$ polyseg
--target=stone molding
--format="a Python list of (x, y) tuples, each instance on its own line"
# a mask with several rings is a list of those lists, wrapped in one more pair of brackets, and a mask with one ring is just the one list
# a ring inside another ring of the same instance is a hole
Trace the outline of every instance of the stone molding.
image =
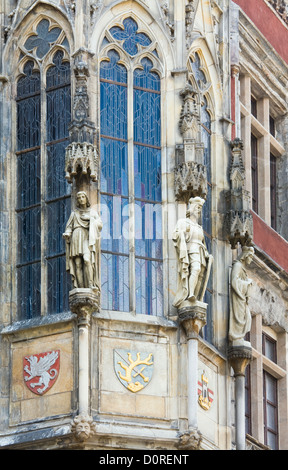
[(100, 307), (100, 293), (99, 289), (79, 288), (75, 288), (69, 292), (69, 305), (71, 312), (76, 313), (78, 318), (78, 324), (90, 324), (90, 317), (93, 312), (98, 312)]

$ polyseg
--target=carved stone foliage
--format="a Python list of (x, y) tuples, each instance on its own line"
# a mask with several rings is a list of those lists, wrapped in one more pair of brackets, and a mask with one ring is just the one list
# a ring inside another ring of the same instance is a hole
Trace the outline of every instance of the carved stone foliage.
[(245, 172), (242, 158), (243, 142), (239, 139), (235, 139), (231, 144), (231, 155), (230, 178), (230, 191), (227, 192), (226, 199), (227, 204), (226, 221), (226, 228), (230, 245), (234, 249), (239, 242), (242, 247), (251, 245), (253, 237), (253, 222), (249, 204), (250, 198), (249, 192), (245, 188)]
[(95, 146), (86, 142), (82, 143), (78, 142), (71, 142), (66, 149), (66, 159), (65, 163), (66, 173), (66, 178), (69, 183), (72, 183), (72, 178), (77, 176), (78, 171), (85, 175), (90, 174), (91, 181), (97, 182), (98, 172), (97, 170), (98, 166), (98, 155)]
[(205, 165), (198, 163), (189, 161), (183, 163), (179, 165), (175, 168), (175, 197), (177, 201), (183, 201), (187, 204), (191, 197), (196, 197), (197, 195), (202, 198), (206, 198), (207, 192), (207, 173)]

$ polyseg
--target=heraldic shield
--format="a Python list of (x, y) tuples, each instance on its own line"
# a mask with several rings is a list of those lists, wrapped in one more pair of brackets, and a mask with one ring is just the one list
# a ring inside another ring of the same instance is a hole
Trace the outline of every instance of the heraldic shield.
[(122, 349), (114, 349), (114, 367), (116, 375), (122, 384), (131, 392), (135, 393), (141, 390), (149, 384), (151, 380), (154, 366), (152, 353), (133, 351)]
[(57, 379), (59, 374), (60, 362), (60, 350), (56, 350), (24, 357), (23, 360), (23, 369), (24, 381), (27, 387), (34, 393), (38, 395), (42, 395), (48, 391), (53, 386)]

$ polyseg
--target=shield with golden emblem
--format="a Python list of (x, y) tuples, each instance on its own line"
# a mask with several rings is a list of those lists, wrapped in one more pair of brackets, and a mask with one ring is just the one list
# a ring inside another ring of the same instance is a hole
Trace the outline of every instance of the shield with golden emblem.
[(133, 351), (122, 349), (114, 349), (114, 366), (115, 372), (119, 380), (125, 388), (134, 393), (138, 392), (147, 386), (150, 382), (152, 377), (154, 365), (152, 353)]

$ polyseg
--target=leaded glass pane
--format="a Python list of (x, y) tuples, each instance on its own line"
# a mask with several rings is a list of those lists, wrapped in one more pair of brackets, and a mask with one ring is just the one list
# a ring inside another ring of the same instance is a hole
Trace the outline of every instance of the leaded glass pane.
[[(162, 201), (161, 186), (161, 106), (160, 83), (159, 77), (155, 72), (151, 72), (152, 62), (145, 58), (142, 62), (143, 70), (137, 68), (134, 73), (134, 176), (135, 204), (135, 257), (136, 303), (136, 312), (151, 315), (163, 315), (163, 284), (162, 261), (162, 205), (154, 202)], [(152, 200), (154, 203), (147, 202)]]
[(107, 251), (115, 253), (129, 254), (129, 212), (128, 198), (122, 198), (119, 196), (113, 196), (102, 194), (101, 197), (101, 216), (103, 224), (103, 228), (101, 238), (101, 247), (103, 251)]
[(47, 251), (48, 309), (50, 313), (57, 313), (68, 309), (68, 293), (71, 286), (66, 271), (65, 254), (65, 244), (62, 235), (71, 210), (71, 204), (69, 196), (70, 187), (65, 178), (65, 149), (68, 144), (69, 133), (68, 128), (71, 118), (70, 63), (63, 61), (63, 51), (57, 51), (53, 58), (54, 65), (48, 69), (46, 77), (46, 108), (47, 112), (46, 125), (46, 139), (49, 144), (47, 148), (47, 187), (46, 191), (47, 241)]
[(18, 263), (22, 264), (36, 260), (40, 260), (41, 254), (41, 237), (40, 233), (41, 229), (41, 220), (40, 207), (36, 207), (28, 210), (25, 210), (18, 212)]
[(64, 255), (49, 259), (48, 259), (47, 263), (48, 271), (48, 311), (51, 313), (60, 313), (69, 309), (69, 291), (71, 288), (71, 280), (70, 276), (66, 271), (66, 258)]
[(17, 202), (18, 243), (17, 248), (17, 282), (19, 315), (21, 319), (35, 317), (41, 313), (41, 299), (40, 295), (41, 277), (41, 213), (40, 208), (41, 194), (40, 181), (41, 177), (40, 160), (40, 124), (41, 120), (40, 99), (40, 75), (38, 71), (33, 71), (34, 63), (30, 61), (25, 64), (24, 75), (18, 80), (17, 88)]
[(146, 146), (134, 145), (134, 164), (135, 186), (135, 197), (148, 200), (160, 202), (162, 198), (161, 179), (161, 150), (156, 148), (151, 148)]
[(40, 150), (35, 151), (27, 152), (18, 155), (17, 160), (17, 181), (18, 185), (17, 198), (17, 208), (19, 209), (28, 207), (34, 205), (39, 204), (41, 199), (40, 187), (41, 183), (40, 176)]
[(18, 80), (17, 87), (17, 150), (20, 151), (27, 149), (36, 147), (40, 145), (40, 75), (38, 71), (33, 71), (34, 63), (30, 61), (25, 64), (24, 71), (25, 75)]
[(71, 104), (70, 85), (66, 85), (59, 88), (47, 91), (47, 141), (49, 142), (58, 140), (69, 135), (68, 126), (71, 120)]
[(40, 262), (22, 266), (17, 269), (18, 302), (18, 307), (20, 320), (26, 319), (30, 319), (40, 315), (41, 311), (41, 263)]
[(158, 260), (162, 260), (162, 208), (160, 204), (152, 204), (142, 201), (135, 201), (135, 254), (142, 257), (153, 258)]
[(136, 69), (134, 73), (134, 142), (160, 147), (161, 143), (161, 127), (160, 123), (161, 115), (160, 104), (161, 106), (160, 85), (160, 80), (158, 75), (154, 72), (150, 72), (153, 63), (147, 59), (143, 59), (142, 64), (145, 70)]
[(102, 283), (101, 294), (102, 308), (104, 309), (122, 311), (129, 311), (129, 256), (124, 256), (114, 255), (110, 253), (102, 253), (101, 262), (101, 271)]
[(128, 166), (127, 143), (122, 141), (109, 139), (102, 137), (101, 142), (101, 191), (107, 193), (118, 195), (128, 196)]
[(136, 296), (136, 313), (151, 315), (163, 315), (163, 273), (162, 262), (158, 262), (140, 258), (136, 258), (135, 262)]
[(65, 150), (68, 144), (66, 138), (64, 141), (58, 142), (52, 145), (47, 145), (47, 200), (52, 200), (56, 198), (62, 197), (70, 194), (71, 188), (65, 177), (65, 166), (64, 162), (65, 158)]
[(70, 198), (65, 198), (48, 203), (46, 207), (47, 225), (47, 256), (53, 256), (63, 254), (65, 251), (65, 242), (62, 235), (64, 233), (66, 224), (71, 212), (71, 202)]

